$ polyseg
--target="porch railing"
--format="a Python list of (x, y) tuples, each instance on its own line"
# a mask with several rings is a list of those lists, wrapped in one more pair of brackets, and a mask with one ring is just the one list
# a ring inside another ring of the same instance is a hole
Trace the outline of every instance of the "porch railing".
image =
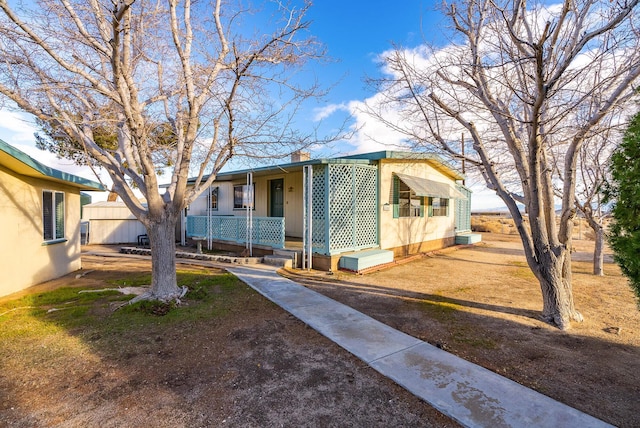
[[(223, 216), (187, 216), (187, 236), (192, 237), (209, 237), (215, 240), (229, 241), (239, 243), (246, 243), (246, 228), (247, 226), (245, 217)], [(275, 248), (284, 248), (285, 244), (285, 219), (278, 217), (253, 217), (253, 223), (252, 244), (268, 246)], [(212, 220), (208, 226), (209, 217)]]

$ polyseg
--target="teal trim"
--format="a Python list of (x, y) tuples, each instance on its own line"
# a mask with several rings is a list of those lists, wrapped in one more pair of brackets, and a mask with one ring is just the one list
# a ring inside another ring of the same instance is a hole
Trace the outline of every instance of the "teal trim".
[(52, 245), (66, 242), (69, 240), (65, 238), (60, 238), (62, 239), (57, 239), (45, 241), (40, 245), (45, 246)]
[(394, 175), (393, 178), (393, 218), (399, 218), (399, 179), (398, 177)]
[(65, 234), (64, 225), (65, 227), (65, 209), (64, 192), (54, 192), (54, 201), (55, 223), (55, 238), (60, 239), (64, 238)]
[(102, 191), (107, 190), (100, 184), (90, 180), (57, 170), (42, 164), (21, 151), (11, 146), (2, 140), (0, 138), (0, 150), (32, 169), (40, 175), (42, 175), (48, 178), (66, 182), (68, 184), (83, 190), (95, 190)]

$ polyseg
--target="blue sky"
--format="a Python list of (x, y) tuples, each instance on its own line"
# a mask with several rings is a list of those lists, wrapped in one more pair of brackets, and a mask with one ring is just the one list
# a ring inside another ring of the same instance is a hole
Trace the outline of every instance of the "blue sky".
[[(307, 16), (312, 22), (310, 30), (312, 35), (326, 46), (330, 61), (315, 67), (313, 71), (324, 86), (334, 86), (329, 95), (316, 110), (333, 106), (345, 106), (352, 102), (360, 102), (373, 95), (373, 91), (364, 81), (366, 76), (375, 77), (381, 75), (376, 58), (394, 44), (406, 47), (414, 47), (425, 42), (440, 45), (446, 43), (442, 31), (443, 17), (436, 9), (441, 3), (437, 1), (401, 0), (393, 2), (380, 0), (358, 1), (316, 0)], [(80, 168), (65, 160), (58, 160), (51, 154), (33, 148), (33, 128), (16, 115), (0, 108), (0, 138), (22, 150), (47, 165), (91, 179), (95, 177), (85, 168)], [(483, 185), (474, 185), (473, 209), (479, 209), (501, 205), (500, 201), (482, 189)], [(371, 151), (385, 149), (378, 144), (360, 145), (341, 144), (331, 148), (332, 154), (348, 154), (357, 151)], [(342, 121), (346, 114), (345, 110), (339, 111), (325, 119), (329, 123)], [(303, 118), (303, 123), (313, 118)], [(317, 155), (326, 155), (328, 151)]]
[(363, 2), (328, 0), (318, 0), (312, 8), (309, 15), (312, 21), (311, 30), (314, 35), (327, 46), (329, 57), (335, 58), (337, 62), (324, 68), (329, 73), (328, 78), (336, 80), (343, 77), (332, 98), (337, 102), (361, 99), (371, 91), (366, 89), (363, 80), (366, 75), (373, 76), (379, 74), (375, 60), (378, 55), (391, 47), (393, 43), (405, 46), (417, 46), (425, 40), (434, 43), (442, 40), (439, 31), (433, 31), (440, 21), (442, 16), (434, 9), (440, 2), (413, 0), (385, 1), (378, 0)]

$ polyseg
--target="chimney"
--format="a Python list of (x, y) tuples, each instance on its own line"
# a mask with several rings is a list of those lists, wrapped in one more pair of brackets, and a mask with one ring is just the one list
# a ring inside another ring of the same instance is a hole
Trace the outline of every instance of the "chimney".
[(303, 162), (306, 161), (310, 160), (310, 153), (308, 152), (304, 152), (300, 150), (291, 153), (291, 163)]

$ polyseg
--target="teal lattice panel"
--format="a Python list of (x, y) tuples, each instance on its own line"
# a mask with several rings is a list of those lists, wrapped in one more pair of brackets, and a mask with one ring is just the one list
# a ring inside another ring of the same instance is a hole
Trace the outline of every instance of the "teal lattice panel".
[[(247, 225), (245, 217), (222, 216), (187, 216), (187, 235), (191, 237), (203, 237), (208, 236), (215, 240), (220, 240), (229, 241), (237, 243), (246, 243), (246, 235)], [(272, 217), (253, 217), (252, 242), (258, 245), (265, 245), (277, 248), (284, 248), (285, 238), (285, 219)], [(207, 223), (209, 223), (209, 235), (207, 235)]]
[(359, 248), (378, 244), (378, 223), (377, 202), (378, 198), (377, 191), (377, 169), (369, 168), (360, 166), (356, 166), (355, 171), (355, 194), (356, 198), (355, 225), (356, 230), (355, 235), (356, 240), (355, 244)]
[(331, 253), (353, 250), (374, 246), (378, 244), (377, 198), (377, 171), (375, 167), (360, 165), (338, 165), (329, 165), (329, 248)]
[(338, 250), (352, 248), (354, 245), (355, 220), (354, 215), (355, 199), (354, 188), (354, 165), (329, 165), (329, 206), (330, 210), (329, 233), (330, 239), (329, 248), (331, 252)]
[(465, 187), (458, 185), (456, 187), (457, 190), (466, 196), (466, 199), (459, 198), (455, 200), (455, 217), (456, 231), (460, 232), (463, 231), (471, 231), (471, 191)]
[(312, 237), (312, 242), (314, 251), (324, 254), (326, 251), (326, 229), (327, 221), (326, 212), (327, 190), (326, 185), (327, 169), (326, 165), (314, 165), (313, 171), (312, 213), (313, 226)]

